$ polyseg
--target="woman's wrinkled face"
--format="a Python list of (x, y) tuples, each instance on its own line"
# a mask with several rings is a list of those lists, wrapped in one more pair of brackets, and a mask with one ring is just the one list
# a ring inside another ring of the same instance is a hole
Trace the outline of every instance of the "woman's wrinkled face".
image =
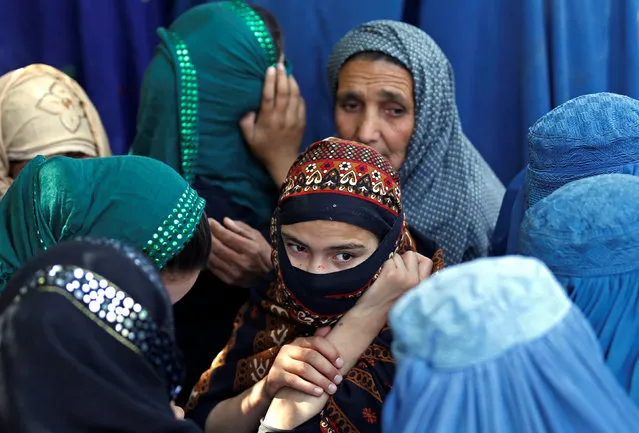
[(281, 226), (282, 239), (290, 262), (296, 268), (315, 274), (324, 274), (341, 271), (352, 268), (362, 263), (375, 252), (379, 244), (379, 240), (372, 232), (347, 223), (332, 221), (317, 220)]
[(379, 152), (389, 161), (395, 170), (399, 170), (406, 157), (408, 144), (413, 133), (415, 121), (415, 108), (413, 92), (413, 82), (411, 74), (402, 66), (383, 60), (372, 60), (355, 58), (345, 63), (339, 73), (334, 114), (338, 134), (340, 138), (361, 142), (370, 146)]

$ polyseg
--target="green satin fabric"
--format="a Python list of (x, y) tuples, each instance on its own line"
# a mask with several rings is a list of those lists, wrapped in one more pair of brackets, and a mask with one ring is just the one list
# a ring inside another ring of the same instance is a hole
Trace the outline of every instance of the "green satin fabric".
[(228, 7), (230, 2), (206, 3), (191, 9), (177, 19), (167, 31), (160, 29), (158, 33), (161, 39), (154, 58), (147, 70), (143, 82), (137, 132), (132, 148), (133, 154), (149, 156), (163, 161), (182, 172), (180, 146), (180, 84), (185, 81), (179, 75), (183, 68), (176, 52), (174, 35), (185, 43), (189, 59), (196, 71), (197, 89), (197, 116), (198, 154), (192, 169), (195, 177), (212, 186), (220, 188), (237, 204), (248, 209), (253, 216), (247, 223), (258, 226), (267, 224), (275, 206), (278, 190), (265, 168), (249, 151), (239, 127), (239, 121), (249, 111), (259, 112), (262, 89), (266, 71), (271, 64), (266, 53), (245, 21)]
[[(153, 245), (158, 245), (158, 237), (165, 235), (165, 229), (159, 230), (171, 214), (177, 219), (176, 209), (180, 207), (180, 199), (192, 190), (179, 174), (165, 164), (150, 158), (135, 156), (119, 156), (91, 159), (75, 159), (64, 157), (45, 158), (39, 155), (24, 168), (0, 203), (0, 291), (4, 287), (6, 280), (28, 260), (46, 248), (75, 237), (101, 237), (117, 239), (139, 250), (153, 250)], [(170, 253), (155, 263), (160, 268), (177, 253), (192, 236), (203, 212), (204, 201), (198, 197), (190, 210), (180, 213), (180, 223), (175, 225), (165, 240), (178, 242), (177, 235), (182, 237)]]

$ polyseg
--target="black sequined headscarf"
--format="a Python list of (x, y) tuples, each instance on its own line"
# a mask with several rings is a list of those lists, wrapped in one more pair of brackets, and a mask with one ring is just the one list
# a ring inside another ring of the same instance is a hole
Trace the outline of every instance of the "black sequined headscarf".
[(171, 303), (157, 272), (149, 260), (134, 250), (115, 241), (83, 239), (66, 242), (49, 249), (16, 272), (0, 297), (0, 425), (12, 432), (62, 431), (67, 432), (107, 431), (120, 432), (198, 432), (193, 424), (176, 420), (168, 402), (177, 394), (182, 377), (182, 363), (175, 343)]

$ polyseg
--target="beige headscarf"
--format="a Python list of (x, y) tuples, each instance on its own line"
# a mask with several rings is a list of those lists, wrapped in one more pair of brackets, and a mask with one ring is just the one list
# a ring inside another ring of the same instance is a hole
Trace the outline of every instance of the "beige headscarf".
[(96, 109), (80, 85), (67, 75), (49, 65), (35, 64), (8, 73), (0, 78), (0, 200), (13, 181), (10, 177), (10, 161), (28, 161), (39, 155), (49, 156), (66, 153), (81, 153), (91, 157), (103, 157), (111, 154), (107, 136)]

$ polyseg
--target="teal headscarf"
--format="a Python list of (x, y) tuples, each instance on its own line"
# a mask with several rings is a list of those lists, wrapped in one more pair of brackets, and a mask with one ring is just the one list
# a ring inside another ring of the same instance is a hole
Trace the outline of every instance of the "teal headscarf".
[(134, 156), (118, 156), (83, 160), (64, 157), (45, 158), (39, 155), (26, 166), (0, 202), (0, 291), (14, 272), (32, 257), (51, 246), (75, 237), (113, 238), (145, 252), (160, 269), (179, 252), (192, 237), (203, 213), (204, 201), (171, 167), (150, 158)]
[(257, 226), (267, 224), (274, 209), (278, 193), (277, 188), (264, 167), (249, 151), (239, 127), (239, 121), (247, 112), (259, 110), (264, 79), (267, 68), (277, 62), (273, 40), (264, 23), (254, 10), (240, 0), (209, 3), (192, 8), (177, 19), (168, 30), (159, 29), (160, 43), (143, 81), (136, 137), (132, 146), (132, 154), (149, 156), (165, 162), (181, 173), (191, 185), (196, 177), (207, 184), (221, 189), (237, 204), (249, 210), (253, 218), (248, 223)]

